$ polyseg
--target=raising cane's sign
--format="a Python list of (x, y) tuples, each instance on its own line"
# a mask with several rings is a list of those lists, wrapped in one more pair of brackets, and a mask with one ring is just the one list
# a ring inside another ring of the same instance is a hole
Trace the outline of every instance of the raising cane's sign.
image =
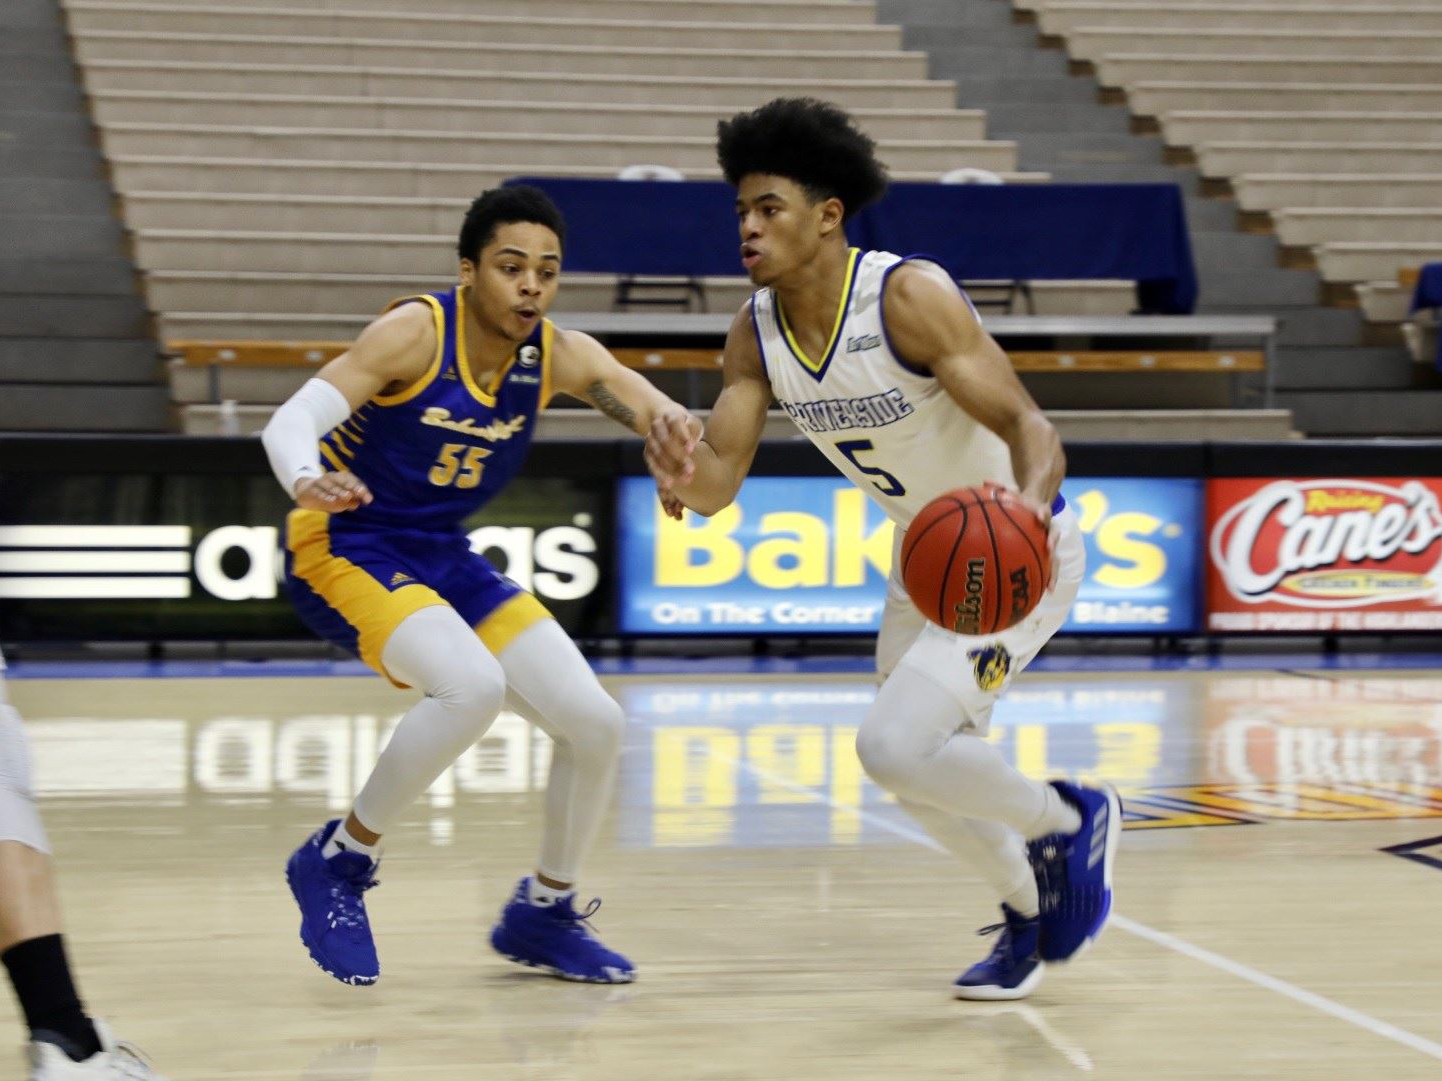
[(1292, 479), (1213, 478), (1208, 485), (1208, 630), (1223, 632), (1256, 631), (1380, 632), (1442, 630), (1442, 478)]

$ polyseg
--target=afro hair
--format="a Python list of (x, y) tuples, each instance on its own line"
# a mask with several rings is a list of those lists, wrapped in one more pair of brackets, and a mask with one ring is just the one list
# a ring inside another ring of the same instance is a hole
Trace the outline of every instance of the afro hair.
[(784, 176), (801, 186), (814, 201), (835, 197), (842, 202), (844, 221), (883, 195), (888, 183), (886, 168), (877, 158), (875, 142), (857, 127), (851, 115), (833, 104), (810, 98), (778, 98), (755, 110), (718, 123), (717, 158), (727, 181), (737, 187), (745, 176), (758, 173)]

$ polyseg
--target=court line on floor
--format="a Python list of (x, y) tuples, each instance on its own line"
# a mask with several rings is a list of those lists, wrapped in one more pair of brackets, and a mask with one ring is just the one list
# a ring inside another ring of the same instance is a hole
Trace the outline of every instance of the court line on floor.
[[(1330, 999), (1120, 914), (1113, 913), (1109, 924), (1121, 930), (1353, 1025), (1380, 1037), (1396, 1042), (1442, 1062), (1442, 1045), (1395, 1025)], [(764, 781), (804, 795), (835, 810), (852, 814), (898, 837), (942, 853), (946, 852), (943, 846), (925, 833), (860, 808), (843, 805), (804, 786), (747, 762), (717, 754), (720, 759), (728, 759)]]

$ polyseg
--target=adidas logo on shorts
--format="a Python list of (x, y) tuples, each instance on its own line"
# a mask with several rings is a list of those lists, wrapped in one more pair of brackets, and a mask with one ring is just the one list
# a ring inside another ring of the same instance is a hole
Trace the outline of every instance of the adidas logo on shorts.
[(1096, 866), (1103, 856), (1105, 849), (1108, 820), (1108, 805), (1103, 803), (1093, 818), (1091, 839), (1087, 865), (1088, 870)]

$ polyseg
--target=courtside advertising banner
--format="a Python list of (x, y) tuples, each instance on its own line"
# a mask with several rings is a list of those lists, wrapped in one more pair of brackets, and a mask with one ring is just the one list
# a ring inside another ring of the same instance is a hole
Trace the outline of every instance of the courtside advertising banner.
[[(311, 635), (294, 614), (283, 580), (282, 523), (291, 505), (269, 475), (254, 474), (223, 477), (177, 474), (55, 475), (0, 472), (0, 637), (18, 639), (306, 638)], [(473, 548), (542, 601), (571, 634), (598, 635), (610, 632), (608, 577), (611, 500), (609, 490), (570, 478), (534, 477), (512, 486), (464, 524)]]
[(633, 634), (682, 633), (754, 634), (873, 633), (879, 628), (895, 527), (866, 495), (843, 477), (750, 477), (734, 503), (708, 519), (687, 511), (683, 523), (667, 519), (660, 509), (654, 482), (648, 478), (621, 478), (617, 509), (619, 556), (618, 602), (620, 631)]
[[(746, 481), (736, 502), (708, 520), (688, 512), (683, 523), (667, 519), (660, 511), (653, 482), (645, 478), (623, 478), (618, 498), (618, 613), (622, 634), (749, 634), (874, 633), (879, 627), (895, 528), (865, 494), (841, 477), (754, 477)], [(1200, 544), (1203, 493), (1200, 479), (1070, 479), (1062, 489), (1087, 539), (1088, 573), (1065, 631), (1101, 633), (1184, 633), (1196, 630), (1199, 617)]]
[(1071, 614), (1061, 630), (1068, 633), (1190, 633), (1197, 629), (1200, 616), (1200, 538), (1202, 530), (1204, 490), (1200, 478), (1072, 478), (1061, 489), (1079, 523), (1086, 547), (1086, 573)]
[(1208, 629), (1217, 632), (1391, 632), (1442, 630), (1442, 477), (1335, 477), (1314, 479), (1211, 479), (1208, 490)]

